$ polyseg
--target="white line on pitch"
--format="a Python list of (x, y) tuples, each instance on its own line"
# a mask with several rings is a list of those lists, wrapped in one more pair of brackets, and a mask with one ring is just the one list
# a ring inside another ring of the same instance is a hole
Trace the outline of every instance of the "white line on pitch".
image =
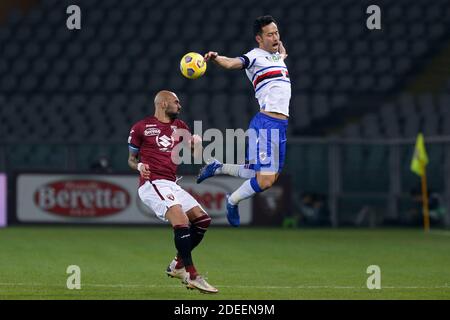
[[(216, 285), (217, 287), (222, 288), (232, 288), (255, 289), (368, 289), (364, 286), (330, 286), (310, 285), (288, 286), (269, 286), (235, 285)], [(181, 286), (179, 285), (162, 285), (140, 284), (88, 284), (82, 284), (82, 287), (96, 287), (119, 288), (173, 288)], [(434, 286), (382, 286), (381, 289), (450, 289), (450, 287), (447, 283), (446, 285)], [(64, 285), (51, 285), (40, 283), (0, 283), (0, 286), (23, 286), (36, 287), (45, 286), (60, 287), (64, 288)]]

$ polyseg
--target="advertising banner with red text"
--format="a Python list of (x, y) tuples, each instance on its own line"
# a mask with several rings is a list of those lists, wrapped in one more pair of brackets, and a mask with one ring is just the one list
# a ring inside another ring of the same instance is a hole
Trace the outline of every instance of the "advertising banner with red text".
[[(16, 186), (16, 215), (18, 222), (29, 223), (61, 223), (112, 224), (163, 224), (154, 214), (151, 209), (142, 203), (137, 195), (138, 177), (134, 175), (122, 175), (40, 174), (25, 173), (17, 175)], [(226, 195), (239, 187), (242, 182), (240, 179), (229, 177), (216, 177), (197, 185), (194, 176), (187, 176), (178, 181), (179, 185), (194, 196), (207, 213), (211, 216), (214, 225), (228, 225), (226, 218)], [(240, 203), (241, 225), (249, 224), (252, 220), (252, 207), (251, 201), (247, 200)]]

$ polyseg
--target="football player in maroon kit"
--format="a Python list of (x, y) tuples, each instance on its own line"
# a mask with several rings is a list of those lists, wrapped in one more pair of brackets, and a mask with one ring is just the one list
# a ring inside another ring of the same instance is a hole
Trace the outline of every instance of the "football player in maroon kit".
[[(151, 208), (159, 219), (170, 222), (174, 231), (174, 237), (177, 254), (175, 258), (169, 265), (166, 271), (168, 276), (179, 278), (189, 289), (197, 289), (203, 292), (212, 293), (218, 293), (217, 289), (212, 286), (197, 272), (192, 260), (191, 252), (202, 240), (211, 220), (209, 216), (195, 199), (176, 183), (176, 173), (177, 165), (172, 159), (173, 150), (178, 143), (186, 143), (194, 149), (194, 157), (201, 149), (201, 137), (189, 134), (189, 127), (181, 120), (177, 119), (181, 109), (180, 101), (175, 93), (168, 91), (160, 91), (154, 98), (155, 111), (154, 116), (149, 116), (133, 125), (128, 139), (129, 151), (128, 165), (140, 173), (140, 182), (138, 192), (140, 199)], [(189, 139), (184, 139), (186, 135), (178, 134), (184, 130)]]

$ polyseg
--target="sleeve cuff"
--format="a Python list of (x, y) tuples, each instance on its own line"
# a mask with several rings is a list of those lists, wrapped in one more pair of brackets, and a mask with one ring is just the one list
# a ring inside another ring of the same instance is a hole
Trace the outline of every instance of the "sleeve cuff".
[(250, 63), (250, 61), (248, 57), (244, 55), (242, 56), (241, 56), (238, 58), (242, 61), (243, 67), (242, 65), (242, 69), (247, 69)]

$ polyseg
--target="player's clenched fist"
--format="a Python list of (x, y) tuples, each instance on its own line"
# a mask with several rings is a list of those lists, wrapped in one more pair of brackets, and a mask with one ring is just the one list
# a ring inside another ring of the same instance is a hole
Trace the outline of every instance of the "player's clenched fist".
[(283, 59), (286, 59), (288, 55), (286, 50), (282, 42), (283, 41), (279, 41), (279, 45), (278, 50)]
[(142, 163), (138, 163), (138, 164), (137, 168), (140, 173), (141, 177), (144, 179), (149, 180), (151, 171), (150, 173), (149, 165), (147, 164)]
[(191, 139), (190, 143), (191, 141), (191, 145), (195, 145), (203, 143), (202, 142), (202, 138), (198, 135), (192, 135)]
[(213, 60), (217, 58), (218, 56), (218, 52), (209, 51), (209, 52), (204, 55), (205, 62), (206, 61)]

